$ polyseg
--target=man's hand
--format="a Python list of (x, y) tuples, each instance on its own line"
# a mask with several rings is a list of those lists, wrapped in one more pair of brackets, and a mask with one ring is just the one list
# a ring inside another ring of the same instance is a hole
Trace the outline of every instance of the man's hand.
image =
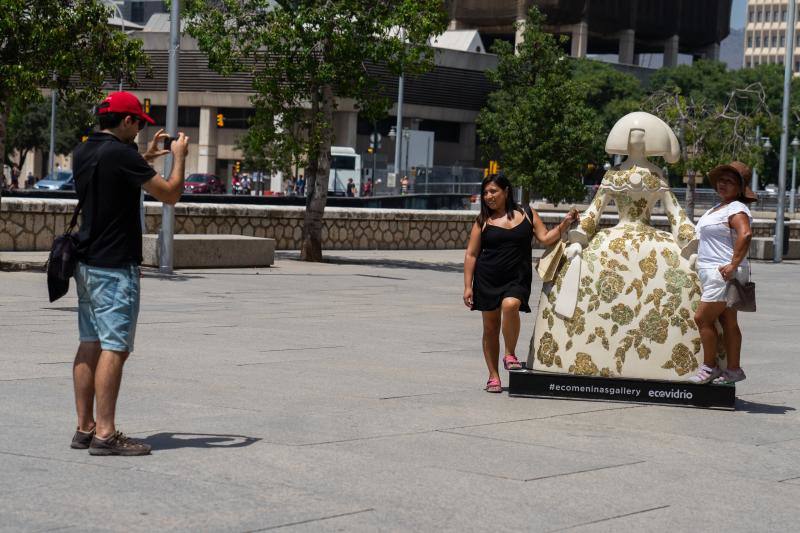
[(159, 129), (148, 144), (147, 150), (143, 155), (144, 159), (151, 165), (158, 157), (168, 154), (168, 150), (159, 149), (159, 143), (165, 139), (169, 138), (169, 135), (164, 132), (164, 129)]
[(183, 132), (179, 132), (177, 138), (172, 141), (171, 147), (171, 151), (174, 157), (177, 158), (185, 159), (188, 153), (188, 148), (189, 138)]

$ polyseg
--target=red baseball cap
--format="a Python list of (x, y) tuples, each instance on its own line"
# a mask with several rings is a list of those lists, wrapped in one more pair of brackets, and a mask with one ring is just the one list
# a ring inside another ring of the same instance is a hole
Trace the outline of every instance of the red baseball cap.
[(122, 91), (110, 93), (97, 107), (96, 114), (99, 115), (109, 113), (117, 113), (135, 116), (145, 121), (150, 124), (155, 124), (154, 120), (143, 112), (142, 106), (137, 97), (130, 92)]

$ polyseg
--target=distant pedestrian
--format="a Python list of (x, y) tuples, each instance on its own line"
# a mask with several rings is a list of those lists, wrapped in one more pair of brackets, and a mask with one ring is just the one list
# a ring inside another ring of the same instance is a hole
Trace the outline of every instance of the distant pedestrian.
[[(743, 284), (750, 280), (750, 267), (747, 257), (752, 235), (752, 216), (746, 204), (757, 201), (757, 197), (747, 185), (751, 176), (750, 168), (742, 162), (734, 161), (729, 164), (716, 167), (708, 173), (709, 180), (720, 197), (720, 202), (705, 213), (698, 221), (696, 227), (699, 238), (699, 245), (696, 261), (696, 268), (703, 290), (694, 318), (698, 326), (704, 354), (704, 361), (695, 376), (688, 379), (695, 383), (731, 383), (743, 380), (747, 377), (740, 366), (742, 335), (738, 325), (737, 310), (727, 306), (727, 292), (731, 281), (735, 278)], [(726, 355), (726, 370), (720, 371), (717, 361), (717, 321), (722, 326)]]
[(400, 183), (401, 183), (401, 195), (404, 195), (408, 193), (409, 184), (409, 180), (407, 176), (403, 176)]
[(532, 280), (532, 240), (534, 236), (545, 246), (553, 245), (578, 217), (577, 210), (571, 210), (557, 227), (548, 231), (538, 214), (526, 206), (517, 205), (514, 201), (510, 182), (503, 175), (492, 175), (483, 180), (481, 188), (481, 211), (472, 227), (464, 262), (464, 287), (463, 302), (469, 309), (482, 311), (483, 324), (483, 353), (490, 377), (484, 390), (495, 393), (503, 392), (498, 367), (500, 334), (502, 329), (505, 347), (504, 366), (508, 371), (522, 368), (515, 354), (520, 327), (519, 311), (531, 312), (528, 301), (530, 296)]
[(356, 195), (356, 186), (353, 179), (349, 177), (346, 187), (346, 196), (351, 197), (355, 197)]
[(296, 186), (297, 195), (300, 196), (304, 196), (305, 194), (305, 180), (303, 176), (299, 176), (297, 179)]
[(36, 181), (34, 176), (31, 171), (29, 171), (26, 178), (25, 183), (25, 188), (32, 188)]
[(363, 187), (363, 196), (372, 196), (373, 182), (372, 178), (369, 178), (365, 183)]
[(75, 274), (79, 305), (78, 320), (80, 341), (73, 367), (74, 386), (78, 425), (71, 447), (77, 449), (89, 449), (90, 455), (145, 455), (150, 453), (150, 446), (127, 437), (115, 427), (115, 412), (124, 363), (133, 349), (139, 308), (140, 278), (139, 266), (142, 260), (142, 229), (139, 209), (141, 188), (161, 202), (176, 204), (183, 190), (185, 162), (189, 140), (182, 132), (172, 143), (173, 167), (169, 180), (165, 180), (151, 166), (155, 159), (170, 152), (159, 148), (159, 143), (168, 136), (161, 130), (156, 132), (144, 154), (139, 154), (134, 140), (146, 123), (155, 123), (143, 111), (139, 100), (130, 92), (114, 92), (97, 107), (99, 130), (75, 148), (73, 159), (77, 193), (84, 201), (78, 248), (78, 263)]

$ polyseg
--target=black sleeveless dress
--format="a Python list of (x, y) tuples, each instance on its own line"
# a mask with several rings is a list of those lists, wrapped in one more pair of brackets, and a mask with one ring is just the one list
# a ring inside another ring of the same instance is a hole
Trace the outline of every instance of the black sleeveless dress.
[(520, 311), (530, 313), (529, 300), (532, 281), (532, 248), (533, 228), (528, 218), (524, 217), (521, 223), (510, 229), (487, 224), (481, 234), (481, 251), (477, 259), (473, 280), (473, 310), (490, 311), (498, 309), (505, 297), (515, 297), (521, 301)]

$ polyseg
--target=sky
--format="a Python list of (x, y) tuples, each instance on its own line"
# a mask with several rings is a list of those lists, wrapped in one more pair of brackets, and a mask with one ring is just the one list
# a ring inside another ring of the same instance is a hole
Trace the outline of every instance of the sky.
[(747, 0), (733, 0), (732, 4), (731, 19), (731, 28), (736, 29), (741, 29), (745, 27), (745, 23)]

